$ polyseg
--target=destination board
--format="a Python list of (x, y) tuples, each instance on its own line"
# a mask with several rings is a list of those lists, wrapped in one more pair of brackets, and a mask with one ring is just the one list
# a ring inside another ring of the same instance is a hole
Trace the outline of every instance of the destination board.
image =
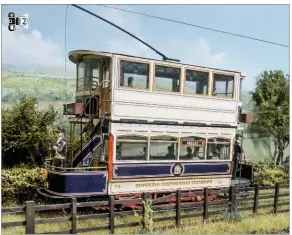
[(192, 141), (186, 140), (187, 141), (182, 140), (181, 142), (181, 146), (190, 146), (199, 147), (204, 146), (206, 145), (206, 141), (204, 140), (196, 140)]

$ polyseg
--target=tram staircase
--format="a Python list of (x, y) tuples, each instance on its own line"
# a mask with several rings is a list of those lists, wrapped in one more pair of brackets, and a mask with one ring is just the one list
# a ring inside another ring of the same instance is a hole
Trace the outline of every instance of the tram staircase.
[[(87, 141), (83, 145), (81, 141), (82, 147), (75, 152), (73, 157), (71, 161), (71, 167), (76, 167), (81, 166), (83, 162), (89, 158), (93, 158), (96, 151), (101, 147), (104, 142), (104, 139), (108, 138), (109, 132), (109, 121), (105, 118), (110, 114), (106, 112), (102, 115), (98, 124), (94, 128), (93, 120), (98, 117), (100, 108), (105, 102), (109, 102), (112, 100), (102, 100), (95, 113), (91, 114), (88, 120), (87, 126), (84, 129), (81, 134), (83, 133), (91, 127), (92, 130)], [(95, 96), (100, 89), (103, 83), (108, 81), (102, 81), (100, 85), (95, 89), (92, 95), (92, 88), (90, 91), (90, 97), (85, 104), (83, 109), (83, 113), (78, 117), (74, 125), (75, 126), (78, 121), (84, 117), (86, 108), (89, 106), (91, 112), (91, 106), (90, 108), (92, 98)]]

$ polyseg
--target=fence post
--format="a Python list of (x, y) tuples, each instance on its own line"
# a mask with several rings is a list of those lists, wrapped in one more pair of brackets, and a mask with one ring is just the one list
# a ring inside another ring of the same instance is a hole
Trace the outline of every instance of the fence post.
[(110, 198), (110, 227), (109, 225), (110, 229), (110, 234), (114, 234), (114, 226), (115, 228), (114, 219), (114, 206), (115, 200), (113, 195), (111, 195)]
[(277, 214), (278, 208), (279, 195), (279, 191), (280, 187), (279, 183), (276, 183), (275, 188), (274, 204), (274, 214)]
[[(147, 205), (143, 204), (142, 211), (142, 219), (143, 217), (142, 224), (144, 230), (146, 228), (145, 217), (145, 212), (146, 214), (145, 206)], [(146, 203), (148, 197), (147, 193), (144, 192), (142, 195), (142, 200), (143, 198), (144, 203)]]
[(229, 191), (229, 213), (235, 213), (236, 209), (236, 185), (232, 185), (234, 186), (230, 186)]
[(26, 221), (25, 234), (35, 234), (35, 202), (33, 201), (26, 201), (25, 204), (25, 210)]
[(176, 226), (179, 227), (180, 225), (181, 209), (181, 191), (179, 190), (177, 190), (176, 197)]
[(258, 213), (257, 212), (258, 207), (259, 193), (259, 185), (255, 185), (254, 198), (253, 213), (254, 214)]
[(203, 211), (204, 209), (203, 214), (203, 220), (205, 223), (208, 218), (208, 200), (209, 202), (208, 198), (209, 200), (208, 196), (209, 194), (209, 190), (208, 188), (204, 188), (204, 198)]
[(76, 198), (72, 198), (71, 216), (72, 220), (71, 227), (71, 233), (73, 234), (77, 234), (77, 200)]

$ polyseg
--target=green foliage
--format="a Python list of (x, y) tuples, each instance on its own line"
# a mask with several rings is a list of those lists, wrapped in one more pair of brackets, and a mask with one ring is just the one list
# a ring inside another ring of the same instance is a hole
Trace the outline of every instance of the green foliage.
[(277, 70), (275, 71), (264, 71), (260, 76), (257, 81), (257, 86), (254, 92), (252, 92), (252, 98), (255, 105), (254, 111), (255, 117), (254, 122), (254, 126), (260, 127), (265, 129), (274, 139), (275, 144), (278, 150), (278, 155), (275, 162), (279, 165), (283, 162), (283, 152), (289, 143), (289, 80), (288, 76), (285, 76), (282, 71)]
[(36, 188), (45, 186), (44, 176), (43, 178), (44, 173), (44, 169), (40, 168), (28, 168), (24, 166), (15, 168), (7, 169), (2, 169), (2, 174), (1, 178), (2, 182), (2, 204), (6, 205), (10, 205), (12, 203), (18, 203), (20, 204), (27, 200), (37, 200), (37, 193)]
[(144, 223), (145, 228), (140, 231), (139, 234), (155, 234), (153, 227), (153, 211), (151, 207), (152, 203), (150, 199), (149, 199), (145, 201), (143, 199), (142, 203), (144, 210), (142, 215), (138, 215), (135, 210), (134, 212), (135, 217), (139, 217), (141, 221), (141, 225), (142, 227)]
[(276, 165), (271, 161), (267, 160), (264, 162), (259, 162), (258, 164), (254, 165), (254, 173), (255, 183), (262, 185), (272, 186), (276, 184), (277, 183), (284, 184), (288, 184), (289, 182), (289, 176), (287, 171), (286, 171), (284, 166), (280, 166)]
[(11, 109), (2, 108), (2, 163), (4, 167), (11, 167), (19, 165), (22, 163), (31, 165), (31, 166), (43, 164), (46, 155), (48, 155), (49, 148), (55, 139), (53, 136), (53, 126), (57, 113), (51, 105), (47, 110), (38, 111), (36, 98), (32, 97), (23, 97), (18, 104), (14, 105)]

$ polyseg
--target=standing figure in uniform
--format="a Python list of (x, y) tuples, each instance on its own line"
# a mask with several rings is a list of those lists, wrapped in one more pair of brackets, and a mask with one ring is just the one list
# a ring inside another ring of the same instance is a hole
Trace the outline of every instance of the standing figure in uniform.
[(234, 153), (233, 158), (234, 166), (233, 175), (233, 179), (235, 179), (237, 173), (240, 160), (241, 154), (245, 153), (244, 152), (241, 145), (242, 135), (238, 135), (240, 134), (236, 135), (236, 140), (234, 144)]
[(56, 131), (58, 138), (56, 143), (53, 147), (54, 166), (55, 165), (59, 167), (63, 167), (64, 165), (65, 158), (66, 154), (67, 145), (65, 137), (65, 131), (63, 128), (59, 127), (58, 128)]

